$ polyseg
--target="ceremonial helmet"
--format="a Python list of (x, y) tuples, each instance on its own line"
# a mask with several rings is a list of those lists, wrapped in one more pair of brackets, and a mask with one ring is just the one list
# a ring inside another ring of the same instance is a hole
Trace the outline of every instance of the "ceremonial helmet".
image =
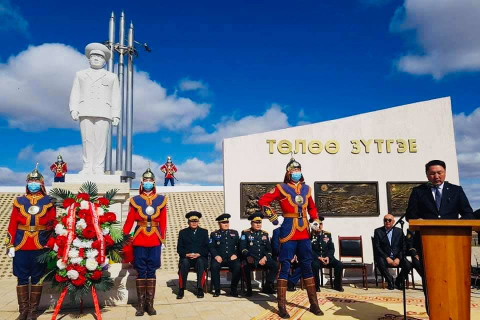
[(150, 163), (149, 161), (149, 165), (145, 172), (142, 175), (142, 180), (149, 179), (155, 180), (155, 176), (153, 172), (151, 171), (150, 167)]
[(27, 176), (27, 181), (30, 180), (40, 180), (43, 184), (44, 179), (43, 175), (38, 171), (38, 163), (36, 163), (35, 169), (30, 173)]
[(57, 157), (57, 162), (63, 162), (63, 159), (61, 155), (59, 154)]
[(171, 163), (172, 161), (172, 160), (171, 156), (168, 156), (167, 159), (167, 163)]
[(300, 169), (301, 171), (301, 164), (294, 159), (292, 154), (291, 158), (287, 165), (286, 166), (286, 171), (288, 172), (292, 170), (293, 169)]

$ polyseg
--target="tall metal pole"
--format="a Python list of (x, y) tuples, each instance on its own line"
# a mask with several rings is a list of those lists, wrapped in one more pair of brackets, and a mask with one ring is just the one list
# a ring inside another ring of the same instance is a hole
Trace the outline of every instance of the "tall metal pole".
[(119, 46), (118, 50), (119, 54), (118, 67), (118, 75), (120, 88), (121, 100), (121, 105), (120, 103), (121, 111), (121, 118), (119, 123), (117, 127), (117, 135), (116, 158), (116, 171), (124, 171), (123, 166), (123, 125), (125, 122), (125, 105), (126, 99), (125, 99), (124, 66), (124, 57), (125, 49), (124, 51), (125, 35), (125, 16), (123, 10), (120, 16), (119, 35)]
[[(128, 48), (129, 52), (128, 56), (127, 79), (127, 100), (126, 133), (126, 170), (128, 176), (132, 171), (132, 140), (133, 118), (133, 57), (135, 52), (134, 43), (134, 29), (133, 24), (131, 21), (128, 36)], [(130, 184), (132, 179), (129, 179)]]
[[(114, 13), (112, 11), (109, 23), (109, 38), (110, 58), (107, 65), (107, 69), (109, 72), (113, 72), (114, 64), (114, 55), (115, 21)], [(106, 173), (112, 173), (112, 133), (113, 129), (111, 123), (107, 138), (107, 144), (105, 161), (105, 165), (104, 169)]]

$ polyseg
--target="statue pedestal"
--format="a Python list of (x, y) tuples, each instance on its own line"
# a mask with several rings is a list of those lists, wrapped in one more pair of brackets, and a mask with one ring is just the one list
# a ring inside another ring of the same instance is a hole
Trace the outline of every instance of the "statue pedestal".
[(116, 213), (118, 221), (122, 221), (122, 205), (130, 196), (130, 185), (126, 182), (121, 182), (120, 175), (90, 175), (70, 174), (65, 175), (65, 182), (57, 182), (52, 184), (52, 188), (58, 188), (70, 191), (77, 194), (82, 184), (88, 181), (95, 183), (97, 186), (99, 195), (104, 196), (106, 192), (112, 189), (119, 189), (113, 199), (115, 203), (110, 206), (110, 211)]

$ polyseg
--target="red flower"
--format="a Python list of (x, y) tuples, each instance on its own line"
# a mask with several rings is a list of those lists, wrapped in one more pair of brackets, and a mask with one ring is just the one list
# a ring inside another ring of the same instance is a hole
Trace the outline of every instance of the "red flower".
[(66, 244), (67, 240), (66, 236), (58, 236), (55, 238), (55, 242), (59, 248), (63, 248)]
[(92, 239), (96, 237), (96, 233), (94, 228), (91, 226), (89, 226), (83, 230), (82, 233), (83, 237), (87, 238), (88, 239)]
[(67, 272), (68, 271), (72, 270), (76, 270), (79, 274), (83, 276), (87, 271), (86, 267), (78, 265), (71, 264), (66, 267)]
[(110, 247), (114, 245), (114, 242), (110, 235), (105, 235), (104, 237), (105, 245), (106, 247)]
[(77, 214), (79, 219), (84, 219), (89, 215), (89, 211), (85, 209), (81, 209), (77, 212), (79, 213)]
[(84, 248), (80, 248), (79, 251), (79, 257), (80, 257), (84, 258), (85, 256), (85, 249)]
[(60, 283), (62, 282), (66, 282), (68, 279), (67, 277), (63, 277), (58, 274), (55, 274), (55, 280)]
[(61, 222), (66, 228), (67, 224), (67, 216), (65, 216), (61, 218)]
[(65, 200), (64, 198), (63, 204), (63, 208), (68, 208), (71, 204), (75, 202), (75, 199), (71, 198), (66, 198)]
[(46, 244), (46, 248), (47, 247), (51, 249), (53, 249), (55, 242), (56, 244), (56, 239), (52, 237), (50, 237), (47, 242)]
[(92, 244), (93, 245), (91, 245), (93, 249), (100, 250), (100, 242), (99, 240), (95, 240)]
[(79, 200), (83, 200), (88, 201), (90, 200), (90, 196), (86, 193), (80, 193), (78, 194), (77, 194), (76, 198)]
[(71, 281), (72, 283), (73, 284), (78, 287), (83, 286), (86, 280), (86, 277), (82, 275), (79, 275), (77, 279)]
[(115, 213), (111, 212), (108, 212), (104, 214), (105, 217), (107, 222), (114, 222), (116, 221), (116, 217)]
[(107, 198), (103, 197), (101, 197), (97, 199), (99, 205), (100, 204), (102, 206), (109, 206), (110, 202)]
[(98, 280), (100, 279), (102, 275), (102, 271), (98, 270), (95, 270), (90, 277), (93, 280)]
[(59, 247), (57, 254), (57, 258), (60, 259), (62, 258), (66, 249), (66, 247), (61, 247), (61, 248)]

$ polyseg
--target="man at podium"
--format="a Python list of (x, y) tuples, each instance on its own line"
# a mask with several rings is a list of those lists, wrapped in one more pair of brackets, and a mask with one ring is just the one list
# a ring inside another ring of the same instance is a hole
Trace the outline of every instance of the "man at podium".
[(446, 175), (446, 165), (444, 161), (438, 160), (432, 160), (425, 165), (428, 182), (413, 189), (410, 196), (406, 213), (406, 217), (407, 221), (411, 219), (458, 219), (459, 215), (465, 219), (473, 219), (473, 211), (465, 194), (461, 186), (458, 186), (445, 181)]

